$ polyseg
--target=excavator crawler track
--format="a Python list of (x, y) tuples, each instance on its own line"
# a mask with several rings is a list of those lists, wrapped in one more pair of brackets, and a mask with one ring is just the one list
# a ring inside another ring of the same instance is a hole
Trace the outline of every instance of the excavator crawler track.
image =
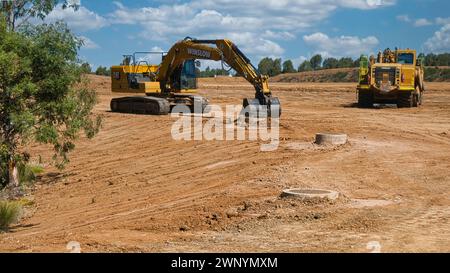
[(137, 114), (160, 115), (167, 115), (170, 111), (170, 104), (167, 99), (148, 96), (134, 96), (132, 97), (128, 97), (116, 98), (112, 99), (111, 104), (111, 108), (112, 112), (129, 113)]

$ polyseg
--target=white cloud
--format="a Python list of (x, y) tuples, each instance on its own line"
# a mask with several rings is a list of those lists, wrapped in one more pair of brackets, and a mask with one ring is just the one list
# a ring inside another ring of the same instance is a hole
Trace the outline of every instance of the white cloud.
[(328, 18), (334, 11), (340, 8), (351, 8), (365, 10), (378, 8), (395, 4), (395, 0), (309, 0), (305, 1), (291, 0), (217, 0), (213, 1), (205, 0), (194, 0), (187, 3), (168, 3), (155, 7), (127, 8), (119, 2), (115, 2), (116, 10), (107, 16), (112, 24), (131, 24), (140, 25), (143, 29), (140, 35), (143, 39), (171, 44), (187, 35), (199, 38), (230, 38), (247, 53), (253, 56), (281, 56), (284, 52), (280, 42), (294, 39), (299, 32), (306, 30)]
[[(254, 55), (260, 57), (279, 57), (283, 54), (285, 50), (281, 46), (274, 42), (270, 40), (262, 38), (258, 34), (250, 32), (239, 33), (235, 32), (226, 33), (225, 37), (227, 37), (237, 44), (243, 52), (250, 52)], [(220, 39), (220, 36), (216, 37)]]
[(124, 9), (125, 7), (121, 2), (117, 1), (113, 1), (113, 4), (120, 9)]
[(427, 19), (425, 18), (419, 18), (421, 19), (417, 19), (414, 23), (415, 28), (416, 27), (420, 27), (432, 25), (433, 23)]
[(356, 36), (350, 36), (330, 37), (323, 33), (318, 32), (310, 35), (305, 35), (303, 38), (304, 41), (314, 49), (315, 53), (319, 53), (326, 57), (332, 56), (335, 57), (341, 57), (346, 56), (355, 57), (365, 52), (369, 52), (380, 43), (377, 38), (373, 36), (369, 36), (364, 38), (360, 38)]
[(70, 5), (79, 5), (77, 6), (81, 5), (81, 0), (69, 0), (66, 2)]
[(396, 17), (398, 21), (410, 23), (408, 22), (411, 22), (411, 20), (409, 16), (407, 15), (399, 15)]
[(433, 25), (435, 24), (440, 25), (444, 25), (450, 23), (450, 18), (443, 18), (439, 17), (433, 20), (432, 20), (425, 18), (420, 18), (413, 21), (408, 15), (402, 14), (404, 15), (399, 15), (396, 17), (398, 21), (408, 23), (414, 23), (412, 24), (416, 27), (421, 27)]
[(444, 18), (438, 17), (438, 19), (437, 17), (435, 21), (437, 23), (435, 24), (442, 25), (450, 24), (450, 17), (446, 18)]
[(64, 20), (68, 25), (71, 29), (78, 31), (85, 31), (99, 29), (109, 25), (108, 20), (94, 12), (82, 6), (79, 7), (79, 9), (75, 10), (73, 8), (69, 8), (63, 9), (62, 4), (58, 4), (54, 10), (45, 18), (45, 22), (52, 23), (60, 20)]
[(424, 45), (425, 48), (428, 52), (441, 53), (450, 51), (450, 24), (446, 24), (439, 30), (435, 32), (433, 36), (426, 41)]
[(241, 10), (242, 12), (255, 13), (263, 12), (269, 10), (287, 12), (299, 12), (304, 11), (308, 13), (316, 8), (318, 13), (321, 7), (324, 8), (328, 7), (339, 8), (337, 7), (360, 9), (364, 10), (380, 8), (381, 7), (390, 6), (395, 4), (397, 0), (309, 0), (305, 1), (291, 0), (248, 0), (244, 1), (240, 0), (217, 0), (213, 1), (205, 0), (192, 1), (198, 6), (203, 6), (207, 5), (208, 8)]
[[(130, 8), (118, 1), (113, 2), (115, 7), (114, 11), (106, 15), (100, 15), (81, 5), (77, 11), (70, 9), (63, 9), (61, 4), (47, 17), (46, 22), (52, 22), (63, 19), (74, 30), (80, 32), (98, 29), (113, 25), (136, 25), (136, 29), (142, 29), (137, 35), (133, 34), (133, 38), (139, 43), (143, 40), (147, 40), (168, 46), (187, 35), (198, 38), (216, 39), (228, 38), (235, 42), (243, 51), (251, 57), (257, 59), (264, 56), (277, 57), (282, 57), (285, 51), (282, 45), (286, 41), (293, 40), (302, 32), (307, 31), (330, 17), (332, 13), (339, 9), (352, 9), (369, 10), (394, 5), (397, 0), (245, 0), (192, 0), (185, 3), (175, 0), (169, 1), (154, 1), (161, 4), (136, 8)], [(325, 41), (314, 40), (314, 34), (304, 38), (309, 44), (325, 53), (340, 55), (358, 55), (361, 51), (379, 43), (375, 37), (360, 38), (348, 36), (333, 38), (326, 37)], [(323, 48), (324, 43), (329, 44), (331, 49)]]
[(83, 48), (88, 49), (96, 49), (100, 48), (98, 44), (97, 44), (89, 38), (84, 36), (80, 36), (80, 37), (83, 41)]
[(272, 39), (287, 40), (291, 40), (296, 38), (295, 34), (292, 33), (287, 31), (277, 32), (272, 31), (270, 30), (266, 30), (262, 35), (263, 38)]
[(432, 21), (427, 19), (420, 19), (415, 22), (415, 25), (422, 26), (432, 25), (434, 24), (442, 27), (434, 33), (432, 37), (431, 37), (424, 43), (423, 47), (427, 52), (442, 53), (450, 51), (450, 17), (444, 18), (438, 17)]
[(342, 0), (340, 1), (335, 1), (337, 2), (341, 5), (345, 7), (355, 8), (362, 9), (375, 9), (381, 7), (394, 5), (396, 2), (396, 0), (366, 0), (362, 1), (358, 0)]

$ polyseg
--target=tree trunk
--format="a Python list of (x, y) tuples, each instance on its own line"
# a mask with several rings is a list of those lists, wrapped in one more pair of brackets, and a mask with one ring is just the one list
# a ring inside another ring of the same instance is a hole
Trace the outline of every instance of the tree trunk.
[(2, 5), (1, 7), (6, 14), (5, 13), (6, 24), (7, 30), (12, 31), (14, 31), (14, 12), (15, 0), (12, 1), (8, 3), (8, 1), (2, 1)]
[(15, 162), (14, 161), (10, 161), (8, 165), (9, 165), (8, 174), (9, 172), (9, 184), (7, 185), (17, 187), (19, 186), (19, 179), (18, 170)]

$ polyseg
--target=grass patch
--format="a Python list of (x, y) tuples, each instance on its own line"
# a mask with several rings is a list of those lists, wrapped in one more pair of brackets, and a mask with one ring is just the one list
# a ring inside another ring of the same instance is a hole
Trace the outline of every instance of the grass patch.
[(19, 202), (7, 201), (0, 201), (0, 230), (5, 231), (7, 231), (12, 224), (17, 223), (20, 217), (22, 211), (22, 207), (20, 203)]
[(35, 205), (35, 201), (25, 198), (23, 198), (17, 201), (19, 205), (21, 205), (23, 207), (30, 207)]
[(36, 179), (36, 176), (44, 172), (44, 168), (40, 166), (34, 165), (20, 164), (18, 167), (19, 177), (21, 184), (26, 185), (32, 184)]

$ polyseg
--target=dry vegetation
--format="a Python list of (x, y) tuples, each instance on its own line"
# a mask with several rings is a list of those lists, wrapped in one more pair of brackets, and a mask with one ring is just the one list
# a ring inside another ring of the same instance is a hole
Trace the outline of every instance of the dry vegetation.
[[(272, 78), (271, 81), (274, 82), (295, 83), (308, 82), (328, 83), (333, 82), (347, 82), (352, 83), (358, 81), (358, 68), (339, 68), (335, 69), (330, 69), (314, 71), (295, 73), (281, 74)], [(426, 81), (431, 82), (450, 82), (450, 67), (425, 67), (425, 77)]]

